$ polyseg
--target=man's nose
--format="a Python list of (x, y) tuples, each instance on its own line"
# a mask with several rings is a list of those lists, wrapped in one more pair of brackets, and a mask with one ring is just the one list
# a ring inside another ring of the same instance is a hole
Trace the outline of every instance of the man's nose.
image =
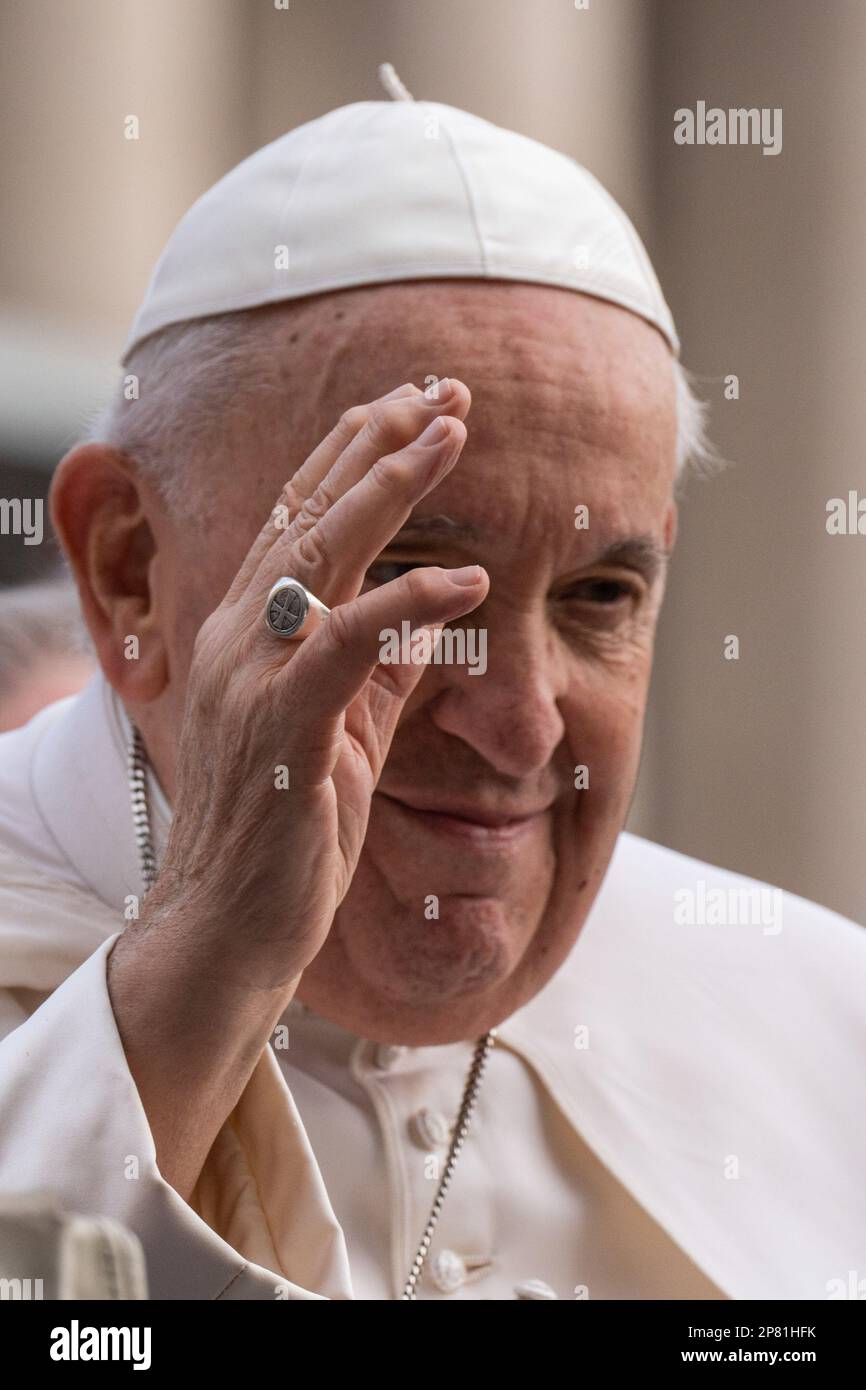
[[(523, 776), (547, 766), (563, 737), (565, 727), (558, 703), (566, 688), (565, 661), (558, 638), (541, 614), (498, 614), (476, 629), (475, 643), (467, 639), (466, 654), (472, 659), (485, 650), (481, 632), (486, 636), (486, 671), (470, 662), (440, 665), (436, 672), (438, 690), (430, 705), (430, 717), (438, 728), (465, 741), (504, 775)], [(464, 627), (472, 628), (471, 614)]]

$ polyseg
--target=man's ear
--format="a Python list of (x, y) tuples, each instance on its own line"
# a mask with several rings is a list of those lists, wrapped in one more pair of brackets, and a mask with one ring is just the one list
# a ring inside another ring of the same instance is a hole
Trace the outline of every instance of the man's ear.
[(139, 479), (126, 456), (102, 443), (78, 446), (65, 456), (54, 473), (49, 496), (52, 521), (75, 575), (83, 611), (104, 674), (121, 696), (132, 702), (148, 703), (161, 694), (168, 680), (167, 653), (153, 586), (156, 541)]
[(676, 501), (671, 500), (665, 519), (664, 528), (664, 542), (665, 548), (669, 553), (673, 550), (676, 539), (678, 527), (678, 509)]

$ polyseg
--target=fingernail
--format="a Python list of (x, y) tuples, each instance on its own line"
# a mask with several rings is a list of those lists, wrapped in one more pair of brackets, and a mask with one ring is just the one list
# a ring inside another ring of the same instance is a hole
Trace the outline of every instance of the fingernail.
[(442, 378), (425, 388), (424, 394), (429, 404), (435, 405), (449, 399), (453, 393), (454, 389), (452, 382), (447, 378)]
[(438, 416), (432, 421), (418, 438), (417, 443), (423, 446), (427, 446), (441, 443), (447, 435), (449, 431), (442, 417)]
[(471, 586), (479, 581), (481, 574), (481, 570), (480, 565), (476, 564), (448, 571), (448, 577), (451, 582), (459, 586)]

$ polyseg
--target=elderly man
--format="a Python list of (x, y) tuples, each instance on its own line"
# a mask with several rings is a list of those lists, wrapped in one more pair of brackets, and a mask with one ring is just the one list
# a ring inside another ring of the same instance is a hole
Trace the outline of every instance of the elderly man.
[[(52, 1188), (70, 1209), (120, 1218), (142, 1238), (153, 1298), (825, 1298), (865, 1257), (857, 1122), (866, 938), (832, 913), (622, 833), (636, 777), (653, 641), (676, 524), (675, 474), (698, 440), (699, 413), (684, 381), (674, 326), (635, 230), (589, 175), (560, 155), (445, 106), (399, 101), (348, 106), (287, 135), (243, 163), (194, 206), (168, 244), (131, 334), (119, 399), (95, 437), (62, 460), (51, 502), (102, 670), (81, 697), (54, 706), (0, 744), (2, 1014), (0, 1191)], [(487, 658), (472, 665), (454, 636), (472, 632)]]

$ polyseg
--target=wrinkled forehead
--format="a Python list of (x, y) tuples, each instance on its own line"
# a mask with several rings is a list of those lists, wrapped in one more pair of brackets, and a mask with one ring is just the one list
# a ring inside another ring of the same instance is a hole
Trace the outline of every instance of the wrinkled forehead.
[(474, 399), (468, 423), (473, 452), (513, 450), (523, 441), (544, 442), (543, 454), (555, 465), (566, 450), (571, 457), (576, 439), (632, 455), (638, 447), (646, 464), (673, 465), (676, 440), (675, 395), (671, 353), (659, 331), (629, 311), (590, 296), (556, 288), (516, 283), (454, 280), (377, 286), (319, 297), (285, 320), (292, 353), (300, 349), (307, 388), (303, 428), (314, 443), (347, 406), (378, 397), (406, 380), (424, 388), (441, 376), (454, 375), (467, 383)]
[[(673, 486), (676, 448), (676, 404), (671, 352), (658, 331), (628, 311), (588, 296), (554, 288), (494, 282), (435, 282), (383, 287), (323, 298), (310, 325), (308, 370), (317, 366), (315, 407), (306, 427), (311, 447), (346, 406), (377, 397), (409, 379), (422, 388), (449, 374), (461, 378), (472, 392), (467, 444), (456, 470), (415, 508), (415, 521), (435, 520), (443, 531), (418, 530), (412, 544), (449, 543), (444, 518), (477, 538), (476, 553), (487, 562), (519, 554), (528, 566), (532, 554), (548, 553), (566, 564), (590, 544), (604, 546), (660, 533)], [(574, 508), (585, 503), (592, 511), (592, 536), (575, 530)]]
[(657, 530), (673, 489), (676, 454), (676, 398), (671, 353), (659, 331), (629, 311), (587, 295), (551, 287), (500, 282), (456, 280), (373, 285), (259, 310), (261, 327), (252, 373), (259, 383), (253, 410), (242, 409), (224, 434), (233, 515), (254, 531), (286, 480), (325, 437), (345, 410), (383, 395), (409, 380), (422, 389), (444, 376), (459, 377), (472, 391), (467, 443), (456, 471), (415, 510), (486, 519), (487, 530), (528, 545), (530, 529), (549, 537), (578, 503), (591, 502), (611, 539), (639, 527)]

